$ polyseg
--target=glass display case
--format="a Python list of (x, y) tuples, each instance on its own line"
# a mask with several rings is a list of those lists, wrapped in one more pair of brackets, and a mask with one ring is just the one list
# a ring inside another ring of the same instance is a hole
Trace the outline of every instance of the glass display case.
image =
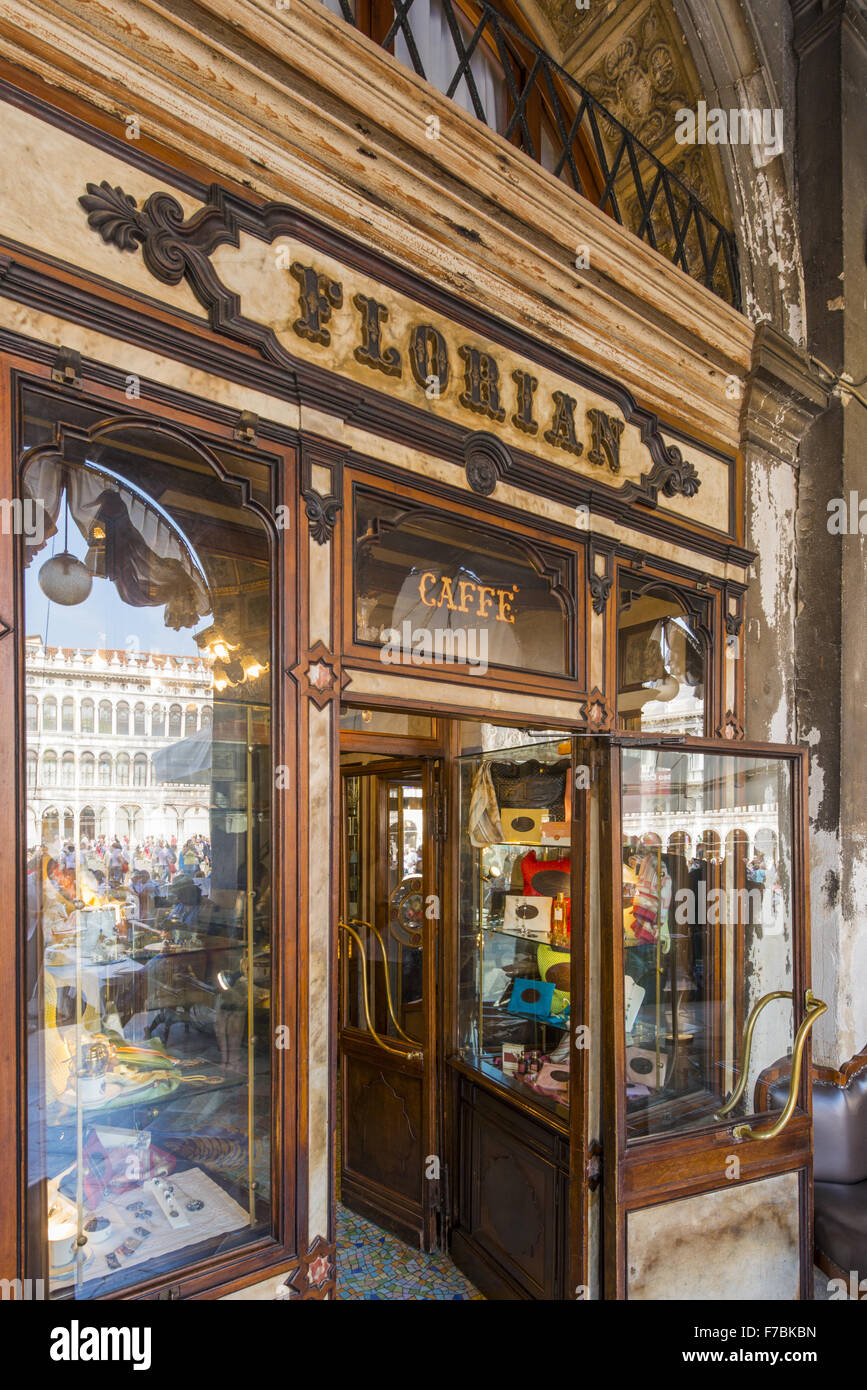
[(793, 986), (793, 819), (791, 769), (784, 759), (683, 749), (624, 748), (621, 756), (622, 911), (625, 1049), (626, 1129), (628, 1141), (714, 1122), (739, 1078), (743, 1083), (724, 1112), (733, 1119), (751, 1113), (753, 1090), (760, 1068), (792, 1048), (793, 1007), (762, 1011), (751, 1038), (754, 1067), (741, 1052), (741, 1039), (750, 1011), (760, 996), (790, 997)]
[[(26, 398), (24, 489), (46, 509), (46, 534), (27, 547), (24, 592), (26, 632), (27, 729), (26, 1038), (28, 1259), (53, 1299), (125, 1296), (135, 1287), (265, 1242), (273, 1225), (272, 982), (272, 577), (268, 536), (259, 518), (238, 503), (238, 486), (218, 478), (191, 444), (145, 428), (115, 423), (78, 450), (64, 449), (63, 420), (45, 418), (64, 405)], [(61, 695), (63, 727), (52, 716)], [(80, 434), (92, 423), (81, 407)]]
[(572, 891), (571, 760), (569, 742), (554, 741), (460, 758), (459, 941), (459, 1037), (461, 1058), (489, 1079), (544, 1111), (566, 1117), (569, 1102)]

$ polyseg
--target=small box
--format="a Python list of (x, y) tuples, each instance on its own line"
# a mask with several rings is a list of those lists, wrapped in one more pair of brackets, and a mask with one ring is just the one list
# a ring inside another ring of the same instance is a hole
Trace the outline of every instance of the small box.
[(540, 828), (540, 836), (542, 845), (555, 845), (560, 844), (567, 845), (571, 843), (571, 823), (566, 821), (542, 821)]
[(501, 809), (500, 817), (506, 843), (525, 843), (536, 844), (540, 843), (542, 819), (547, 814), (543, 810), (528, 808)]
[(502, 1047), (502, 1070), (504, 1075), (516, 1075), (519, 1062), (523, 1059), (525, 1048), (525, 1044), (504, 1044)]
[(505, 900), (505, 908), (503, 929), (507, 932), (547, 942), (550, 938), (551, 911), (553, 902), (553, 898), (537, 895), (528, 896), (508, 895)]

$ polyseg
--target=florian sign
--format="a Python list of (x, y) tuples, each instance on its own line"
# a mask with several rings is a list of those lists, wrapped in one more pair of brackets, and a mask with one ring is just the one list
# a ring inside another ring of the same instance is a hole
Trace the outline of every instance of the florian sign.
[[(511, 458), (534, 458), (605, 487), (625, 502), (658, 505), (719, 532), (730, 530), (732, 462), (695, 445), (682, 446), (664, 434), (656, 417), (640, 407), (625, 390), (562, 352), (546, 349), (536, 361), (521, 352), (533, 344), (523, 333), (481, 318), (471, 307), (346, 243), (344, 261), (322, 248), (339, 244), (327, 231), (314, 234), (288, 205), (253, 206), (218, 188), (188, 219), (174, 196), (153, 192), (140, 209), (132, 196), (106, 183), (89, 185), (81, 201), (91, 227), (109, 245), (131, 253), (140, 247), (148, 270), (169, 285), (186, 280), (220, 332), (256, 347), (269, 362), (282, 362), (298, 381), (298, 397), (315, 408), (320, 429), (329, 414), (371, 432), (398, 401), (465, 429), (494, 436)], [(495, 339), (467, 325), (483, 322), (500, 336)], [(413, 446), (424, 448), (422, 433), (413, 429)], [(366, 272), (376, 264), (381, 271), (379, 279)], [(298, 232), (316, 241), (315, 250)]]
[[(410, 376), (427, 400), (442, 400), (452, 384), (455, 368), (446, 331), (432, 322), (418, 321), (410, 326), (404, 349), (388, 343), (389, 306), (380, 298), (358, 292), (351, 297), (357, 316), (358, 343), (352, 351), (355, 361), (386, 376), (401, 378), (406, 357)], [(526, 436), (540, 436), (551, 446), (578, 457), (585, 454), (590, 464), (620, 473), (620, 442), (625, 428), (623, 420), (598, 408), (584, 409), (587, 440), (579, 437), (582, 425), (576, 422), (577, 398), (564, 390), (551, 390), (546, 423), (536, 418), (539, 378), (524, 366), (511, 369), (511, 425)], [(495, 351), (471, 342), (458, 342), (456, 350), (460, 365), (456, 397), (459, 407), (498, 425), (506, 422), (508, 387)], [(333, 342), (330, 326), (335, 311), (343, 309), (345, 298), (342, 283), (316, 267), (296, 260), (288, 263), (289, 274), (297, 281), (299, 315), (292, 323), (292, 331), (301, 338), (327, 347)], [(278, 248), (278, 265), (286, 262), (289, 252), (286, 246)]]

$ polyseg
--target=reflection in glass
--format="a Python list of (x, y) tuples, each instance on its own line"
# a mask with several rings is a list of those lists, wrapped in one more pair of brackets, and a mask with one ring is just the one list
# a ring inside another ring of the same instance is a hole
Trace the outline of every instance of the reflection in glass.
[(643, 591), (635, 594), (626, 586), (622, 586), (618, 611), (618, 714), (622, 728), (644, 732), (679, 733), (702, 736), (705, 732), (706, 645), (695, 620), (669, 591)]
[[(113, 426), (67, 457), (54, 432), (64, 423), (93, 424), (84, 405), (69, 422), (70, 405), (34, 394), (25, 396), (24, 492), (45, 505), (46, 539), (28, 547), (25, 597), (28, 790), (27, 809), (28, 1176), (32, 1267), (45, 1269), (52, 1295), (98, 1298), (264, 1236), (271, 1228), (271, 1092), (270, 565), (268, 536), (255, 514), (240, 507), (238, 486), (222, 482), (201, 453), (161, 431)], [(39, 585), (39, 573), (65, 531), (70, 552), (89, 569), (93, 586), (84, 602), (59, 609)], [(61, 684), (66, 692), (59, 734), (50, 691)], [(165, 721), (166, 708), (188, 711), (186, 734), (179, 719)]]
[[(627, 1129), (630, 1138), (709, 1123), (740, 1077), (741, 1037), (752, 1006), (771, 990), (792, 990), (792, 817), (790, 768), (785, 760), (712, 754), (688, 750), (624, 749), (622, 767), (622, 861)], [(732, 1116), (751, 1114), (754, 1087), (761, 1070), (784, 1055), (793, 1035), (793, 1003), (784, 1000), (764, 1009), (757, 1026), (744, 1096)]]

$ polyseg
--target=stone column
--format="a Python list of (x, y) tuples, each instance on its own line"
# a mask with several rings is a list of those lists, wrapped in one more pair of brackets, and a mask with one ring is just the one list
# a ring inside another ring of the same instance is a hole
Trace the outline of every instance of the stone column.
[[(799, 560), (795, 650), (798, 732), (814, 749), (812, 782), (814, 971), (815, 989), (831, 1006), (813, 1053), (824, 1064), (839, 1065), (867, 1043), (867, 761), (863, 749), (867, 679), (864, 653), (865, 535), (860, 533), (858, 503), (867, 497), (867, 416), (864, 405), (845, 388), (867, 377), (867, 269), (864, 252), (867, 174), (867, 21), (861, 8), (850, 0), (793, 0), (798, 73), (800, 212), (806, 284), (807, 344), (831, 393), (830, 406), (809, 432), (802, 451), (798, 538)], [(841, 535), (829, 531), (829, 504), (845, 500), (849, 526)]]
[[(746, 545), (756, 553), (745, 608), (745, 737), (781, 743), (799, 741), (799, 665), (796, 650), (797, 613), (803, 601), (800, 574), (804, 551), (797, 532), (803, 483), (802, 442), (829, 400), (804, 352), (766, 323), (757, 331), (750, 372), (745, 385), (741, 426), (746, 482)], [(817, 824), (816, 788), (822, 785), (824, 770), (814, 747), (811, 758), (810, 888), (813, 905), (813, 988), (832, 1006), (822, 1023), (829, 1023), (828, 1036), (833, 1036), (833, 1007), (821, 965), (826, 937), (836, 937), (837, 927), (825, 911), (816, 911), (817, 893), (827, 869), (827, 846)], [(838, 689), (838, 676), (826, 672), (832, 694)]]

